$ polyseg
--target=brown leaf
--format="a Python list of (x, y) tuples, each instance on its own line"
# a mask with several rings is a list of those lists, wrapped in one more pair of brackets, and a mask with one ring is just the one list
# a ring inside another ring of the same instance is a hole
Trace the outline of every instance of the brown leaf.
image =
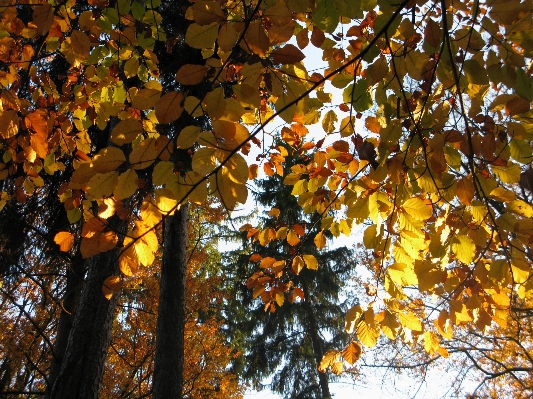
[(165, 124), (173, 122), (179, 118), (183, 112), (185, 96), (179, 91), (174, 91), (166, 94), (160, 98), (157, 102), (155, 106), (155, 111), (157, 119), (160, 123)]
[(530, 110), (531, 105), (529, 101), (517, 96), (516, 96), (509, 100), (506, 104), (505, 109), (507, 114), (511, 116), (525, 113)]
[(244, 43), (252, 53), (256, 54), (260, 57), (264, 57), (269, 49), (269, 40), (263, 27), (261, 21), (257, 20), (250, 23), (248, 28), (244, 36)]
[(90, 48), (90, 40), (88, 36), (84, 33), (78, 30), (74, 30), (71, 35), (71, 44), (73, 52), (81, 58), (85, 59), (89, 56)]
[(176, 74), (176, 78), (175, 78), (177, 82), (186, 85), (195, 85), (201, 83), (204, 79), (207, 71), (206, 67), (202, 65), (190, 64), (185, 64), (178, 70)]
[(271, 56), (275, 64), (294, 64), (303, 60), (305, 56), (297, 47), (291, 44), (286, 44), (283, 48), (279, 48), (271, 52)]
[(324, 32), (320, 29), (314, 25), (310, 40), (313, 45), (318, 48), (323, 44), (325, 40), (325, 36)]
[(33, 7), (33, 22), (37, 27), (37, 31), (40, 35), (44, 35), (49, 32), (53, 24), (54, 20), (54, 10), (51, 4), (43, 4)]

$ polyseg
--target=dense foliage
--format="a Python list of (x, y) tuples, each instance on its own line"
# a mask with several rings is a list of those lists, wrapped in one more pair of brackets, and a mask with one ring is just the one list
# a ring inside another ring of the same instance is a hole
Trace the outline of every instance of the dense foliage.
[[(212, 196), (229, 212), (248, 200), (248, 183), (263, 173), (281, 177), (311, 222), (305, 226), (292, 219), (242, 229), (254, 246), (250, 259), (256, 266), (246, 282), (270, 313), (299, 297), (305, 305), (306, 275), (325, 266), (318, 251), (326, 248), (328, 237), (349, 236), (354, 226), (365, 224), (363, 242), (368, 259), (365, 295), (346, 314), (346, 331), (353, 339), (345, 346), (326, 351), (318, 368), (338, 373), (361, 357), (361, 344), (371, 349), (382, 337), (424, 347), (428, 357), (449, 357), (448, 343), (474, 331), (486, 338), (509, 330), (520, 334), (533, 290), (531, 274), (533, 223), (532, 189), (533, 5), (531, 0), (450, 1), (401, 0), (223, 0), (173, 1), (103, 0), (77, 1), (5, 0), (0, 3), (0, 173), (2, 317), (10, 329), (32, 328), (33, 337), (5, 336), (13, 345), (27, 350), (2, 363), (2, 388), (50, 390), (55, 398), (73, 392), (88, 398), (98, 396), (115, 309), (121, 292), (151, 267), (162, 250), (163, 266), (173, 253), (160, 237), (176, 238), (162, 229), (178, 217), (183, 217), (188, 203), (203, 205)], [(268, 138), (274, 124), (281, 123), (280, 142), (272, 144)], [(495, 378), (513, 375), (513, 364), (493, 373)], [(327, 63), (325, 70), (314, 70), (315, 56)], [(49, 373), (36, 359), (53, 359)], [(90, 380), (78, 385), (86, 369), (94, 372)], [(287, 170), (289, 154), (299, 160)], [(466, 357), (487, 372), (480, 359)], [(281, 248), (269, 253), (257, 246)], [(254, 162), (252, 150), (261, 152)]]

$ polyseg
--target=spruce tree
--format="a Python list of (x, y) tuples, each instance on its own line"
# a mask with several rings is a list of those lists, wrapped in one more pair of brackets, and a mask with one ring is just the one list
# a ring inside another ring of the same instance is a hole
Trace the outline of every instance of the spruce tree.
[[(250, 260), (250, 254), (258, 254), (264, 257), (270, 256), (278, 258), (284, 255), (289, 259), (297, 250), (285, 241), (276, 240), (263, 247), (259, 243), (244, 239), (242, 248), (226, 256), (228, 273), (233, 274), (235, 278), (226, 280), (240, 282), (234, 288), (233, 301), (229, 304), (228, 315), (231, 333), (239, 343), (244, 354), (237, 365), (243, 378), (254, 383), (256, 388), (260, 386), (262, 380), (271, 378), (270, 389), (288, 398), (329, 398), (331, 374), (318, 373), (318, 366), (323, 355), (331, 346), (344, 343), (347, 339), (344, 329), (342, 316), (346, 310), (346, 298), (342, 295), (343, 288), (354, 266), (352, 251), (345, 247), (318, 251), (312, 242), (320, 227), (318, 214), (305, 215), (291, 192), (292, 187), (283, 184), (283, 177), (276, 174), (258, 182), (254, 195), (258, 206), (261, 210), (263, 227), (279, 228), (279, 220), (291, 227), (297, 224), (301, 226), (313, 226), (310, 233), (297, 247), (300, 253), (313, 254), (318, 262), (318, 270), (305, 269), (291, 279), (303, 292), (303, 298), (296, 299), (292, 304), (287, 301), (274, 312), (269, 311), (259, 297), (253, 299), (253, 293), (243, 282), (258, 269), (258, 265)], [(298, 154), (293, 148), (286, 146), (288, 153), (285, 175), (298, 158)], [(279, 209), (278, 217), (269, 216), (269, 212), (274, 208)]]

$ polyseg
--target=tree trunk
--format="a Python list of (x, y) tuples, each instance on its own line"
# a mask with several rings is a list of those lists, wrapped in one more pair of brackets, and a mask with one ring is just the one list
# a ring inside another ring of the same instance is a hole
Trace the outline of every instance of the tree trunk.
[(48, 377), (48, 383), (46, 399), (50, 399), (51, 390), (60, 371), (64, 359), (69, 337), (72, 327), (75, 314), (83, 288), (84, 262), (81, 258), (81, 256), (77, 256), (73, 261), (71, 266), (67, 272), (67, 278), (65, 295), (63, 301), (63, 308), (60, 316), (56, 338), (54, 344), (53, 356), (50, 371)]
[[(305, 283), (303, 287), (304, 291), (304, 298), (303, 305), (308, 318), (306, 323), (308, 328), (307, 332), (311, 338), (316, 364), (315, 371), (318, 367), (324, 354), (323, 343), (319, 335), (317, 323), (312, 305), (308, 300), (309, 296), (309, 292)], [(326, 373), (318, 372), (319, 383), (321, 390), (323, 399), (330, 399), (331, 397), (327, 375)]]
[(153, 399), (182, 398), (183, 378), (184, 349), (185, 305), (185, 287), (188, 237), (188, 204), (182, 204), (181, 208), (172, 216), (165, 219), (163, 255), (161, 275), (159, 304), (156, 333), (156, 347), (153, 386)]
[(80, 399), (97, 399), (99, 394), (107, 352), (111, 338), (111, 328), (119, 295), (115, 294), (109, 301), (104, 296), (102, 290), (103, 281), (109, 276), (118, 274), (118, 263), (119, 249), (99, 254), (87, 260), (88, 274), (73, 322), (63, 360), (59, 373), (52, 387), (50, 398), (55, 399), (73, 398)]

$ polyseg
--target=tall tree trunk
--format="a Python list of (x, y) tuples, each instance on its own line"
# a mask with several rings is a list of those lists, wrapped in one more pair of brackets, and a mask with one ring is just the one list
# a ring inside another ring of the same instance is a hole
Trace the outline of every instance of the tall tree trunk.
[[(318, 367), (324, 354), (323, 342), (319, 334), (318, 324), (315, 317), (315, 311), (312, 305), (309, 301), (309, 292), (305, 283), (303, 286), (305, 300), (302, 302), (307, 315), (307, 332), (311, 338), (316, 364), (315, 371)], [(326, 373), (318, 372), (319, 383), (322, 394), (322, 399), (330, 399), (331, 397), (327, 375)]]
[(153, 399), (159, 399), (182, 398), (183, 380), (184, 347), (185, 307), (185, 287), (188, 237), (188, 204), (182, 204), (181, 208), (172, 216), (165, 219), (163, 255), (161, 275), (159, 304), (156, 333), (156, 347), (153, 386)]
[(51, 390), (61, 369), (65, 354), (77, 307), (83, 288), (84, 262), (79, 255), (74, 258), (71, 266), (67, 272), (67, 278), (65, 294), (63, 301), (63, 308), (60, 316), (56, 338), (54, 344), (53, 356), (50, 371), (48, 377), (48, 383), (46, 399), (50, 399)]
[(74, 398), (79, 399), (97, 399), (99, 394), (107, 352), (111, 338), (111, 328), (119, 295), (115, 295), (108, 301), (102, 293), (102, 282), (109, 276), (118, 274), (118, 263), (119, 249), (111, 251), (99, 254), (87, 260), (88, 266), (88, 274), (73, 322), (63, 360), (60, 370), (51, 390), (50, 399)]

